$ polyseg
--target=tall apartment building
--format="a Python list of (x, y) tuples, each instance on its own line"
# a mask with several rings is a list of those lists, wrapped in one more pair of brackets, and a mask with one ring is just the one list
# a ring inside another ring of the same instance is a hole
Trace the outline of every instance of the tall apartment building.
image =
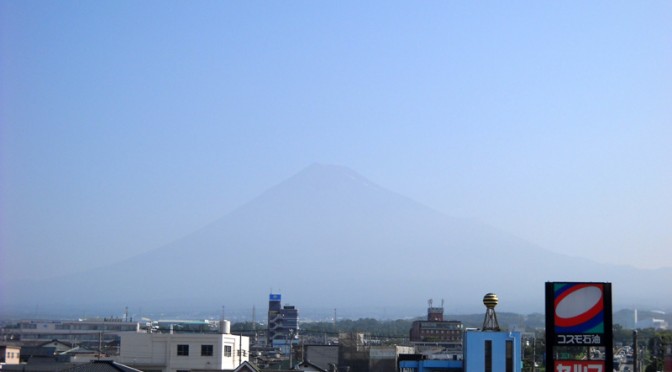
[(268, 330), (267, 335), (268, 345), (281, 344), (285, 344), (299, 334), (299, 318), (298, 309), (294, 306), (285, 305), (284, 308), (281, 303), (281, 295), (270, 293), (269, 298), (268, 325)]

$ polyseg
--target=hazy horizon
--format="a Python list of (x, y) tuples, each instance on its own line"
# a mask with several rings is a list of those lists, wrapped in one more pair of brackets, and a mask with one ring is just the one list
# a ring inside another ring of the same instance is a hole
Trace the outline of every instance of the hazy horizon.
[(313, 163), (338, 164), (352, 169), (377, 184), (450, 216), (478, 220), (551, 251), (604, 263), (649, 269), (672, 268), (672, 47), (672, 3), (520, 3), (288, 2), (63, 2), (0, 1), (0, 280), (49, 278), (81, 271), (162, 247), (220, 218)]

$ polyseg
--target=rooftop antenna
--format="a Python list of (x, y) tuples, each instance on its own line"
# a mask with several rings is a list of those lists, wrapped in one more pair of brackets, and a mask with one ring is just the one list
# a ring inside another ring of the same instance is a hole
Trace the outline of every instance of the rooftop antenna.
[(222, 305), (221, 310), (220, 320), (224, 321), (225, 319), (225, 307), (226, 306)]
[(486, 312), (483, 325), (482, 330), (495, 331), (501, 331), (497, 320), (495, 308), (498, 303), (498, 298), (496, 294), (492, 293), (488, 293), (483, 297), (483, 302), (486, 307)]

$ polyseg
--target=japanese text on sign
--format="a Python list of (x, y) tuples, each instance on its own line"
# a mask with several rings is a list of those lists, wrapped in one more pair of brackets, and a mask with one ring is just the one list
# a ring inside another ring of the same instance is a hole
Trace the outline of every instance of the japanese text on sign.
[(571, 335), (561, 334), (557, 336), (557, 345), (601, 345), (602, 341), (600, 335), (593, 335), (585, 334)]

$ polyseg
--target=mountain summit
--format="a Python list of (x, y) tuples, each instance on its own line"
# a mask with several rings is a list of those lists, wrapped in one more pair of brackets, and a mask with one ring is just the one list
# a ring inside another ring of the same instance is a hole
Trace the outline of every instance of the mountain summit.
[(637, 270), (633, 268), (611, 266), (550, 252), (514, 236), (474, 221), (452, 218), (373, 183), (350, 169), (338, 166), (314, 164), (263, 193), (255, 199), (205, 227), (172, 243), (128, 260), (53, 281), (34, 283), (17, 283), (18, 291), (8, 300), (16, 306), (50, 305), (64, 307), (86, 308), (87, 304), (103, 303), (120, 308), (126, 305), (148, 307), (171, 306), (214, 309), (221, 305), (245, 307), (263, 303), (270, 289), (280, 290), (295, 304), (303, 307), (342, 308), (367, 306), (406, 307), (424, 303), (427, 298), (440, 296), (445, 299), (447, 311), (481, 311), (479, 300), (484, 293), (496, 292), (503, 301), (502, 311), (543, 311), (543, 290), (545, 281), (606, 281), (614, 283), (615, 306), (665, 306), (658, 301), (671, 297), (669, 288), (660, 289), (658, 283), (672, 283), (672, 270)]

